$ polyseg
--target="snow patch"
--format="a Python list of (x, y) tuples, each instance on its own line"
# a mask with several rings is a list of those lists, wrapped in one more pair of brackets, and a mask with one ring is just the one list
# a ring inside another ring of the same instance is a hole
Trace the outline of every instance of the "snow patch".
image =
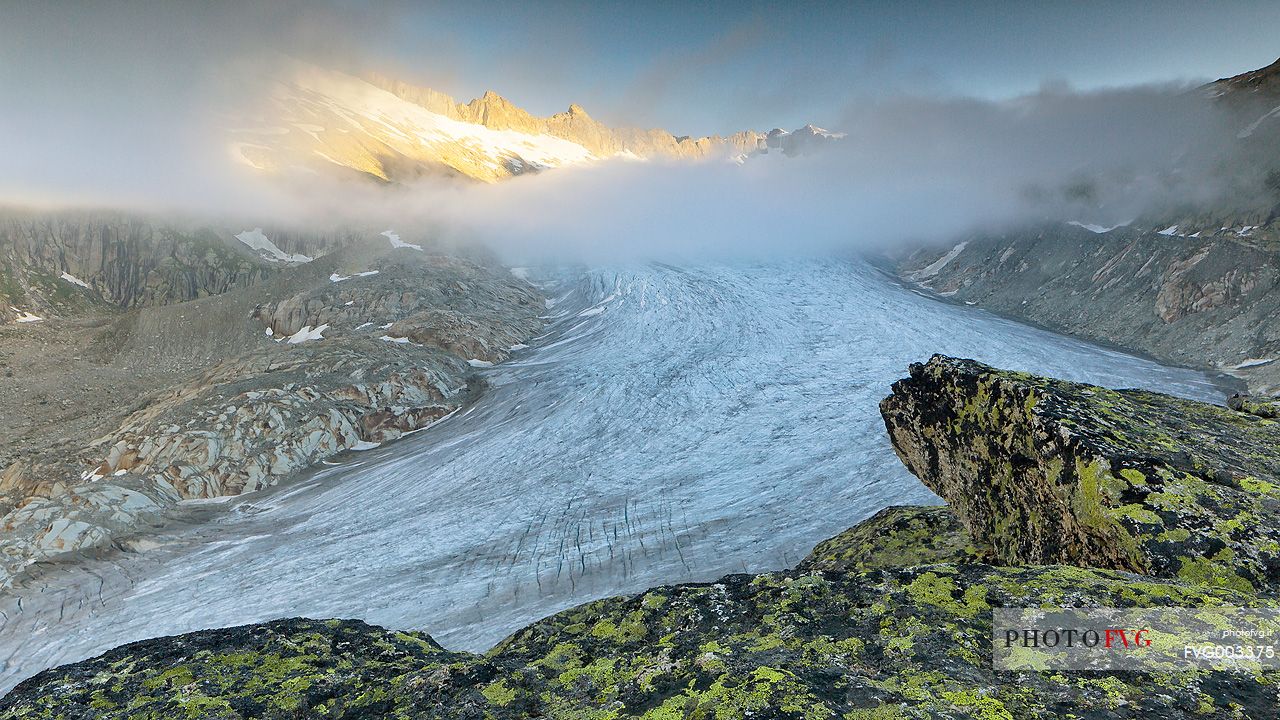
[(84, 288), (87, 289), (91, 289), (90, 285), (84, 281), (65, 271), (61, 273), (60, 278), (66, 281)]
[(1175, 224), (1165, 229), (1158, 232), (1158, 234), (1166, 236), (1172, 236), (1176, 234), (1179, 226)]
[(294, 334), (290, 336), (286, 339), (288, 344), (299, 344), (304, 342), (324, 339), (322, 334), (329, 326), (329, 324), (323, 324), (313, 329), (311, 326), (305, 326)]
[(413, 342), (407, 337), (395, 337), (384, 335), (378, 339), (388, 342), (399, 344), (410, 344), (419, 347), (423, 347), (422, 345)]
[(911, 279), (915, 280), (924, 279), (937, 275), (942, 269), (956, 258), (967, 248), (968, 242), (964, 241), (959, 243), (936, 261), (928, 266), (910, 274)]
[(382, 443), (361, 440), (347, 449), (354, 451), (365, 451), (374, 449), (380, 447)]
[(1091, 232), (1098, 234), (1109, 232), (1118, 228), (1126, 226), (1129, 223), (1122, 223), (1108, 227), (1101, 226), (1096, 224), (1083, 223), (1078, 221), (1069, 221), (1067, 224), (1085, 229)]
[(353, 278), (354, 277), (365, 277), (379, 274), (380, 271), (376, 270), (357, 272), (350, 276), (346, 276), (335, 272), (331, 274), (329, 278), (331, 282), (336, 283), (345, 281)]
[(1249, 358), (1232, 367), (1237, 370), (1266, 365), (1275, 361), (1275, 358)]
[(489, 361), (474, 358), (467, 361), (472, 367), (484, 368), (485, 367), (492, 367), (493, 363)]
[(1250, 137), (1264, 121), (1271, 117), (1280, 116), (1280, 106), (1277, 106), (1264, 114), (1248, 126), (1238, 133), (1238, 138), (1242, 139)]
[(14, 322), (21, 323), (31, 323), (42, 322), (44, 319), (29, 312), (23, 311), (16, 307), (11, 307), (11, 309), (19, 315)]
[(239, 233), (235, 237), (250, 248), (258, 251), (260, 256), (264, 259), (272, 262), (303, 263), (311, 262), (314, 258), (301, 254), (289, 254), (280, 249), (264, 235), (261, 227)]
[(423, 252), (423, 248), (419, 245), (410, 243), (402, 242), (398, 234), (391, 230), (386, 230), (379, 234), (387, 237), (393, 249), (406, 248)]

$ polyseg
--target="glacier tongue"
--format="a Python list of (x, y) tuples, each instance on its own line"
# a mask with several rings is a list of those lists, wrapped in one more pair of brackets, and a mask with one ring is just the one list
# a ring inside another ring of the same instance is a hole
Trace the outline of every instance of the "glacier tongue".
[(1216, 390), (1198, 373), (1172, 369), (918, 295), (861, 263), (811, 262), (745, 266), (644, 267), (594, 270), (559, 286), (575, 288), (554, 305), (550, 332), (510, 362), (483, 371), (491, 388), (477, 403), (411, 439), (353, 456), (284, 487), (185, 510), (191, 516), (149, 539), (145, 553), (120, 553), (42, 572), (0, 598), (3, 689), (48, 666), (88, 657), (125, 641), (288, 616), (357, 617), (392, 627), (425, 629), (447, 646), (481, 650), (531, 619), (589, 599), (668, 583), (792, 565), (815, 544), (889, 504), (937, 501), (893, 456), (876, 405), (909, 364), (938, 351), (1007, 367), (1114, 386), (1143, 386), (1203, 399), (1220, 399)]

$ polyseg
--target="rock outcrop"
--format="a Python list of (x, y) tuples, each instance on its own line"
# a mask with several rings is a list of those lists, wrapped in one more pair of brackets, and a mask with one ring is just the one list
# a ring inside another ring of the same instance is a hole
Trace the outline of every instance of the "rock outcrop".
[(802, 571), (863, 571), (923, 564), (976, 562), (990, 555), (976, 547), (962, 524), (950, 508), (943, 506), (894, 506), (885, 509), (868, 519), (834, 537), (820, 543), (796, 568)]
[[(1224, 560), (1231, 575), (1181, 571), (1213, 547), (1263, 559), (1258, 541), (1273, 528), (1245, 529), (1247, 517), (1226, 518), (1229, 507), (1254, 507), (1263, 526), (1275, 501), (1265, 484), (1278, 480), (1275, 445), (1249, 445), (1270, 437), (1272, 420), (1146, 393), (1116, 392), (993, 369), (937, 356), (898, 384), (882, 411), (903, 459), (953, 505), (948, 508), (891, 508), (821, 545), (795, 570), (653, 589), (637, 595), (600, 600), (551, 616), (515, 633), (484, 655), (448, 652), (422, 633), (388, 631), (351, 620), (288, 620), (137, 642), (30, 678), (0, 701), (0, 718), (498, 718), (985, 718), (1272, 718), (1280, 704), (1276, 670), (1242, 673), (1206, 669), (1164, 671), (996, 672), (992, 664), (993, 607), (1278, 607), (1273, 595), (1255, 592), (1267, 577), (1262, 562)], [(1129, 496), (1119, 482), (1136, 484), (1139, 470), (1165, 498)], [(1169, 573), (1158, 579), (1116, 569), (1037, 563), (1068, 561)], [(1212, 470), (1254, 472), (1233, 486), (1204, 478)], [(1064, 535), (1062, 553), (1047, 544), (1049, 531)], [(1196, 518), (1218, 536), (1194, 536)], [(1017, 472), (1025, 493), (1008, 481)]]
[(976, 362), (936, 356), (926, 364), (911, 365), (911, 378), (898, 381), (881, 408), (895, 450), (909, 469), (949, 503), (979, 545), (990, 547), (988, 560), (1002, 564), (1061, 564), (1122, 570), (1251, 592), (1273, 589), (1280, 580), (1280, 438), (1280, 424), (1251, 414), (1139, 390), (1112, 390), (994, 369)]

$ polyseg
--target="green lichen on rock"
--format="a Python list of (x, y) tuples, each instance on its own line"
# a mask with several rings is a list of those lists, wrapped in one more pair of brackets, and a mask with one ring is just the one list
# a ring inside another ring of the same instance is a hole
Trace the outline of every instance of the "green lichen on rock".
[[(21, 685), (0, 703), (0, 718), (122, 719), (127, 718), (624, 718), (944, 718), (1267, 717), (1277, 704), (1275, 676), (1250, 677), (1205, 671), (1064, 676), (1043, 673), (999, 674), (991, 669), (992, 606), (1195, 607), (1256, 604), (1257, 599), (1234, 591), (1069, 567), (1000, 568), (981, 564), (940, 564), (864, 572), (794, 572), (728, 576), (715, 583), (681, 585), (591, 603), (559, 613), (519, 631), (484, 656), (443, 651), (424, 635), (388, 631), (351, 621), (288, 620), (133, 643), (88, 661), (47, 671)], [(645, 632), (582, 632), (581, 627), (641, 627)]]
[(128, 718), (132, 720), (167, 720), (171, 718), (327, 717), (359, 717), (362, 712), (376, 714), (391, 706), (389, 699), (395, 688), (391, 681), (413, 672), (445, 666), (456, 657), (423, 634), (390, 632), (358, 621), (322, 621), (295, 619), (241, 627), (212, 630), (125, 645), (88, 662), (71, 665), (55, 670), (58, 680), (24, 702), (20, 688), (3, 701), (4, 718)]
[(819, 543), (797, 569), (816, 571), (859, 571), (945, 562), (954, 563), (972, 562), (985, 554), (973, 545), (965, 529), (947, 506), (892, 506), (834, 537)]
[(1144, 391), (1114, 390), (995, 369), (976, 362), (936, 356), (925, 365), (912, 365), (910, 378), (899, 381), (880, 407), (896, 451), (910, 470), (947, 501), (980, 546), (989, 548), (988, 560), (1002, 564), (1055, 563), (1125, 570), (1239, 589), (1267, 590), (1280, 582), (1280, 493), (1271, 481), (1280, 475), (1280, 423), (1247, 413)]
[(1270, 419), (1280, 418), (1280, 398), (1272, 397), (1257, 397), (1247, 394), (1236, 393), (1228, 401), (1228, 407), (1239, 412), (1243, 412)]

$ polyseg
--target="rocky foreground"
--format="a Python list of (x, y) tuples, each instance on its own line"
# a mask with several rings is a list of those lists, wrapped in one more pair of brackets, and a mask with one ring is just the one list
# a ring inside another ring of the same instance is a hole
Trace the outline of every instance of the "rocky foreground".
[(132, 643), (85, 662), (49, 670), (21, 684), (0, 702), (0, 718), (479, 718), (483, 717), (814, 718), (1272, 718), (1280, 704), (1280, 673), (1239, 674), (1207, 670), (1062, 674), (1048, 672), (996, 673), (991, 665), (991, 608), (1037, 606), (1104, 607), (1275, 606), (1280, 502), (1280, 427), (1269, 417), (1142, 392), (1110, 390), (1008, 372), (940, 356), (913, 368), (881, 408), (899, 456), (951, 507), (892, 508), (821, 544), (795, 570), (668, 587), (589, 603), (527, 626), (484, 655), (449, 652), (421, 633), (388, 631), (351, 620), (286, 620)]

